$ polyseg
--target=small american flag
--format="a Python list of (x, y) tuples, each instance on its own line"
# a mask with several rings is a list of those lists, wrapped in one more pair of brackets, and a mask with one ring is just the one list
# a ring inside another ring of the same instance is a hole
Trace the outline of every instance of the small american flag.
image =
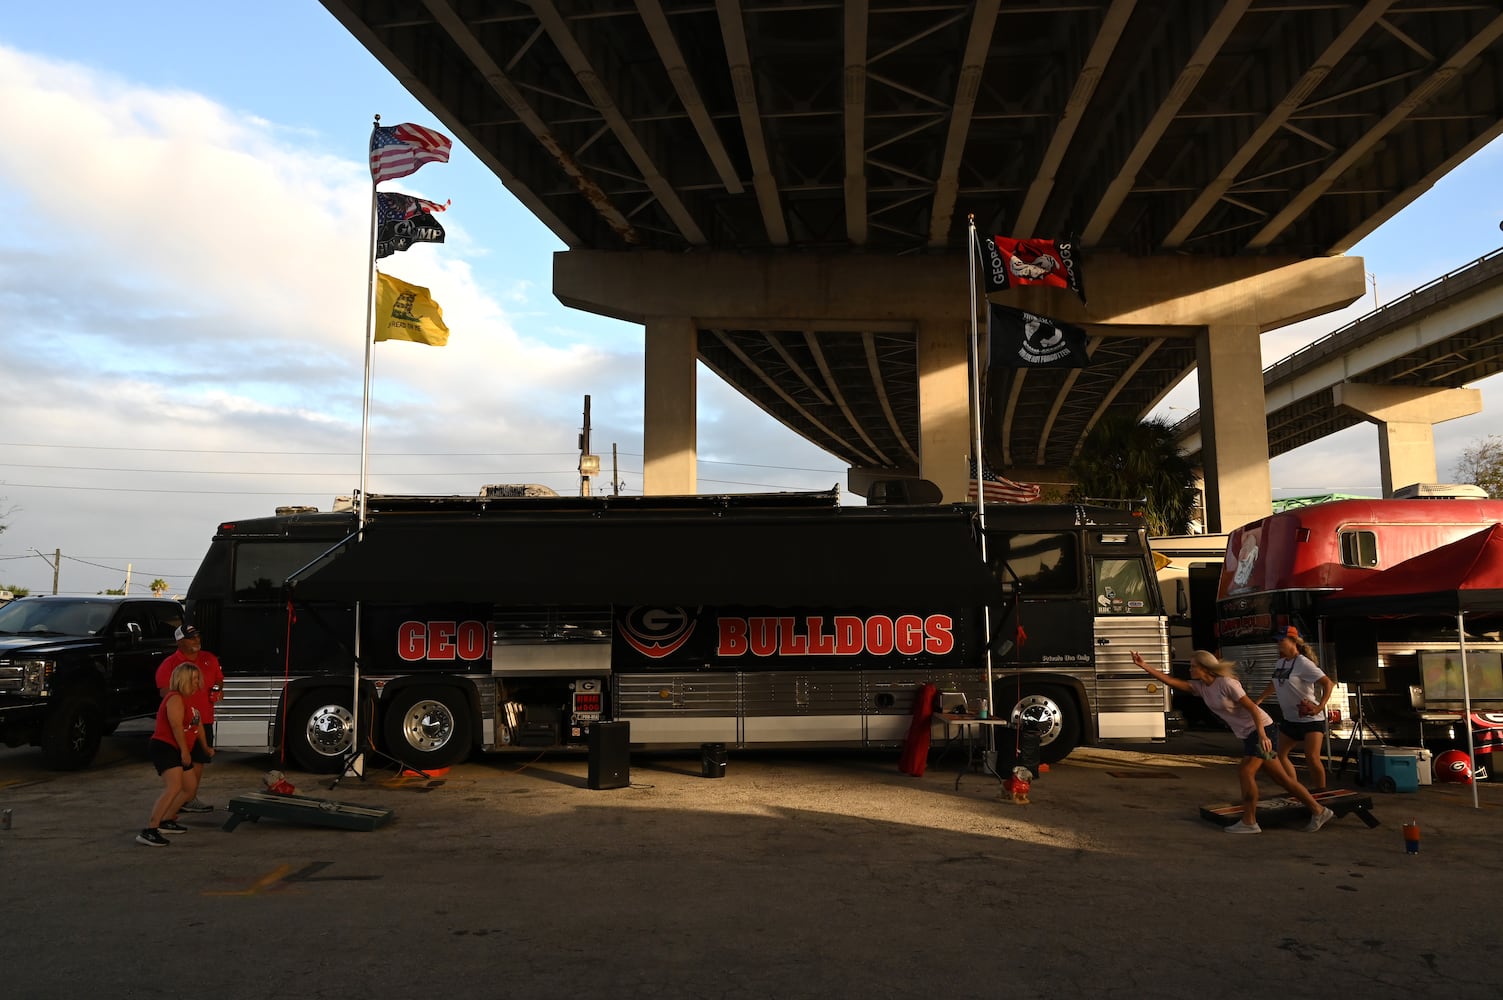
[(395, 192), (378, 192), (376, 196), (378, 208), (378, 219), (382, 222), (394, 222), (412, 218), (425, 213), (443, 212), (450, 206), (451, 200), (441, 204), (412, 196)]
[(370, 165), (373, 181), (377, 182), (408, 176), (428, 162), (448, 162), (452, 141), (436, 131), (411, 123), (404, 123), (388, 128), (378, 126), (373, 129), (370, 142)]
[[(1035, 484), (1021, 484), (998, 475), (983, 464), (981, 477), (983, 494), (986, 501), (994, 503), (1029, 503), (1038, 500), (1041, 494), (1041, 488)], [(969, 463), (968, 501), (976, 501), (976, 469), (975, 462)]]

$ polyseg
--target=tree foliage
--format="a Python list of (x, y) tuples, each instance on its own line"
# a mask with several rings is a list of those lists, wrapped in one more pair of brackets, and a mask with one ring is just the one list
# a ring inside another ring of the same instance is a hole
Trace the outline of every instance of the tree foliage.
[(0, 584), (0, 591), (9, 591), (15, 598), (30, 596), (30, 592), (29, 588), (13, 585)]
[(157, 578), (152, 581), (150, 585), (150, 590), (154, 597), (161, 597), (169, 590), (169, 584), (161, 578)]
[(1070, 469), (1076, 485), (1071, 498), (1078, 501), (1115, 500), (1142, 502), (1151, 535), (1185, 534), (1196, 502), (1196, 471), (1177, 445), (1169, 422), (1155, 419), (1140, 422), (1130, 417), (1109, 415), (1100, 420), (1086, 438)]
[(1486, 438), (1474, 441), (1471, 446), (1463, 451), (1452, 473), (1456, 482), (1474, 484), (1486, 491), (1489, 497), (1503, 499), (1503, 436), (1491, 435)]

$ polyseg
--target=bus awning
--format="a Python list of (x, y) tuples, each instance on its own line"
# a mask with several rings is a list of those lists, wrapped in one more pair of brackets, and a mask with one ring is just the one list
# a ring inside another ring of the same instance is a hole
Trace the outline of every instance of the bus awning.
[(339, 551), (304, 568), (287, 581), (294, 601), (443, 601), (576, 606), (613, 605), (909, 606), (918, 598), (929, 606), (975, 606), (1004, 599), (996, 579), (984, 568), (967, 519), (960, 517), (899, 519), (853, 516), (749, 522), (732, 519), (664, 519), (656, 522), (547, 518), (533, 520), (408, 518), (374, 521)]

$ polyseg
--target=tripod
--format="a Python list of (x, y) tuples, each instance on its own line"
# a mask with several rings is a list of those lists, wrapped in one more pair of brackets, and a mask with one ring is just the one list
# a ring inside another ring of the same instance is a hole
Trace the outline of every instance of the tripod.
[(1362, 773), (1362, 753), (1365, 748), (1365, 738), (1363, 734), (1365, 728), (1371, 732), (1374, 742), (1381, 745), (1382, 741), (1377, 732), (1366, 725), (1362, 683), (1354, 683), (1356, 708), (1351, 737), (1349, 737), (1336, 773), (1338, 777), (1344, 775), (1348, 763), (1353, 757), (1355, 747), (1359, 781), (1365, 777)]
[[(362, 696), (360, 680), (360, 664), (358, 656), (354, 663), (354, 679), (351, 728), (351, 747), (345, 759), (341, 773), (331, 781), (328, 787), (331, 791), (338, 787), (344, 778), (353, 776), (365, 781), (365, 759), (367, 754), (381, 759), (394, 766), (398, 776), (406, 770), (431, 780), (431, 775), (417, 767), (406, 763), (376, 748), (374, 744), (373, 732), (369, 733), (363, 750), (359, 726), (361, 715), (360, 707)], [(366, 715), (371, 721), (374, 717), (374, 704)], [(373, 731), (373, 726), (369, 720), (367, 726)]]

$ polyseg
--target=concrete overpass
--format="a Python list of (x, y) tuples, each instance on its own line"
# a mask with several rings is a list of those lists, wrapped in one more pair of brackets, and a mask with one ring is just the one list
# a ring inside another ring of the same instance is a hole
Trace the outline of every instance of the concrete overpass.
[(570, 248), (555, 261), (555, 294), (571, 305), (643, 324), (646, 332), (645, 488), (656, 493), (695, 490), (694, 367), (702, 361), (779, 420), (851, 465), (853, 485), (876, 476), (920, 475), (962, 495), (968, 440), (966, 215), (973, 213), (983, 234), (1077, 235), (1086, 255), (1089, 306), (1051, 295), (1009, 293), (1008, 301), (1089, 326), (1094, 363), (1079, 371), (1011, 373), (989, 385), (1000, 417), (984, 431), (989, 462), (1023, 479), (1059, 470), (1105, 411), (1146, 415), (1176, 381), (1196, 369), (1216, 445), (1206, 454), (1210, 527), (1265, 514), (1270, 491), (1258, 336), (1264, 331), (1347, 304), (1363, 292), (1362, 262), (1337, 257), (1503, 129), (1503, 14), (1495, 6), (1404, 0), (1357, 2), (1154, 0), (910, 3), (905, 0), (550, 0), (486, 3), (445, 0), (323, 0), (333, 14)]
[[(1368, 420), (1380, 426), (1379, 446), (1384, 496), (1403, 485), (1437, 481), (1432, 424), (1481, 411), (1480, 391), (1464, 387), (1503, 371), (1503, 252), (1502, 248), (1434, 280), (1335, 331), (1263, 370), (1270, 456), (1276, 456), (1357, 423)], [(1198, 456), (1202, 446), (1199, 413), (1176, 424), (1176, 434), (1186, 450)]]

